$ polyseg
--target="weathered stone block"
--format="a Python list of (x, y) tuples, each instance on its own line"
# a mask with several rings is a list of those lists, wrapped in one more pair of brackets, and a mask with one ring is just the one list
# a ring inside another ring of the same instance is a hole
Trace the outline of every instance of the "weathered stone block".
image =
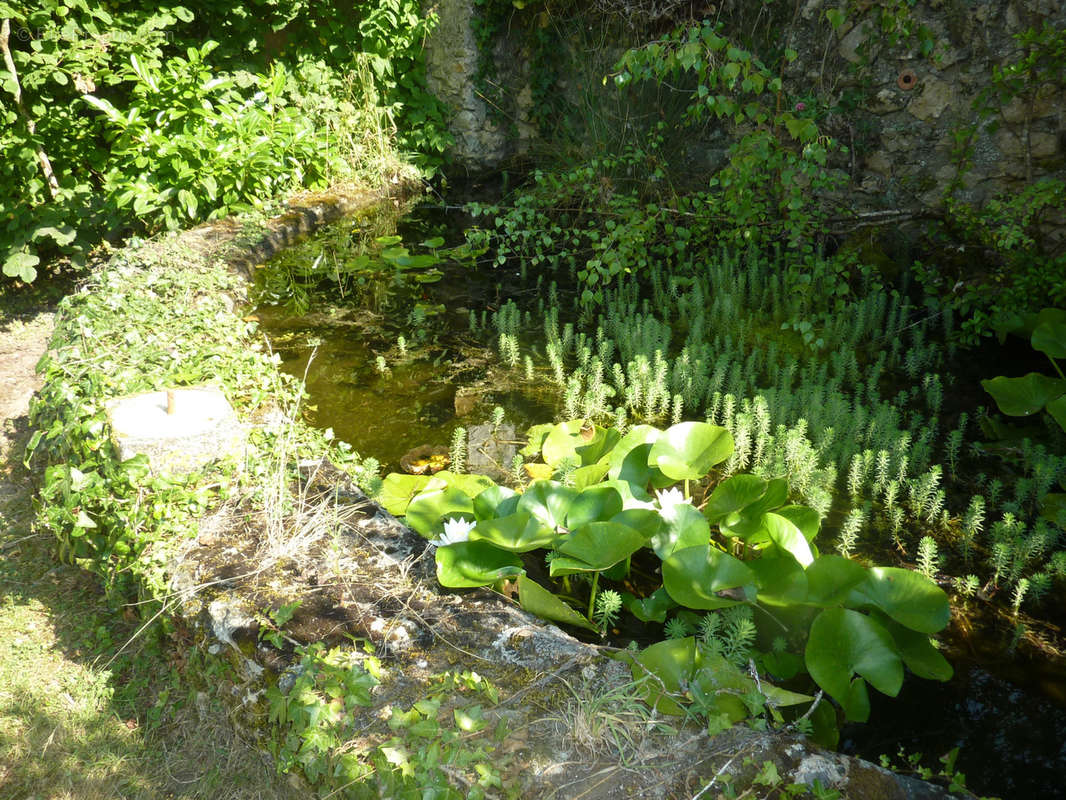
[(201, 386), (145, 393), (117, 398), (107, 405), (113, 440), (123, 461), (141, 453), (147, 455), (153, 471), (177, 474), (190, 472), (212, 461), (242, 452), (245, 439), (245, 430), (225, 396), (217, 387)]

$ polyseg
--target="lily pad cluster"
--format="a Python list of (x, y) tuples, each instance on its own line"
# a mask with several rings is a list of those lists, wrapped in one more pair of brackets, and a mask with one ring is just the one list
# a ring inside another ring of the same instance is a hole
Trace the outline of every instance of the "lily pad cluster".
[[(821, 520), (812, 508), (790, 503), (787, 477), (766, 478), (750, 474), (723, 475), (719, 467), (732, 455), (734, 443), (728, 429), (700, 422), (683, 422), (665, 430), (639, 425), (624, 433), (578, 420), (531, 428), (525, 455), (540, 457), (555, 479), (537, 479), (520, 491), (496, 484), (485, 476), (440, 472), (433, 476), (388, 475), (380, 499), (385, 507), (434, 544), (438, 580), (447, 588), (514, 585), (521, 606), (545, 619), (596, 631), (592, 616), (600, 581), (619, 587), (625, 608), (641, 621), (662, 623), (671, 615), (694, 619), (742, 604), (753, 608), (764, 652), (757, 655), (757, 673), (781, 681), (804, 681), (803, 674), (838, 703), (848, 720), (865, 721), (870, 713), (868, 686), (893, 697), (900, 690), (906, 668), (921, 677), (947, 681), (953, 671), (929, 638), (950, 620), (947, 594), (921, 574), (900, 568), (870, 567), (837, 555), (820, 555), (816, 542)], [(736, 722), (749, 714), (750, 705), (739, 700), (755, 688), (755, 679), (687, 638), (657, 643), (631, 658), (635, 677), (651, 675), (649, 701), (674, 714), (687, 702)], [(762, 679), (757, 683), (766, 703), (776, 707), (812, 701), (812, 696), (783, 690)], [(531, 578), (528, 555), (546, 550), (549, 580)], [(643, 566), (641, 580), (631, 580), (634, 560)], [(649, 571), (662, 577), (660, 586), (647, 586)], [(574, 575), (587, 578), (575, 594)]]
[(1001, 412), (1009, 416), (1029, 416), (1042, 410), (1046, 411), (1062, 429), (1066, 431), (1066, 378), (1056, 359), (1066, 359), (1066, 309), (1045, 308), (1038, 314), (1017, 323), (1009, 332), (1028, 334), (1032, 347), (1047, 356), (1058, 377), (1053, 377), (1032, 371), (1023, 377), (1011, 378), (1000, 376), (982, 381), (983, 388), (992, 396)]

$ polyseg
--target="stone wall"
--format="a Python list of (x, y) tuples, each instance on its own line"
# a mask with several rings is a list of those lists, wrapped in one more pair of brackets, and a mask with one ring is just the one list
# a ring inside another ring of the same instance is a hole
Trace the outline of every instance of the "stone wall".
[[(849, 147), (850, 205), (862, 209), (938, 209), (959, 168), (952, 154), (958, 132), (976, 124), (971, 168), (962, 175), (958, 199), (976, 203), (1042, 176), (1066, 177), (1066, 97), (1061, 86), (1034, 86), (1028, 96), (1013, 99), (996, 114), (984, 118), (973, 109), (974, 100), (989, 83), (994, 69), (1023, 55), (1013, 35), (1048, 23), (1060, 29), (1066, 26), (1066, 6), (1057, 0), (925, 0), (904, 12), (912, 32), (924, 25), (932, 34), (933, 52), (922, 55), (918, 36), (912, 34), (893, 44), (872, 22), (877, 8), (887, 5), (855, 0), (845, 3), (846, 21), (836, 32), (826, 23), (825, 10), (842, 6), (839, 0), (806, 0), (789, 32), (789, 45), (800, 54), (784, 75), (792, 95), (815, 94), (829, 107), (845, 96), (856, 101), (856, 108), (845, 115), (820, 119), (823, 128)], [(440, 25), (426, 45), (431, 86), (453, 110), (451, 127), (457, 141), (451, 157), (456, 168), (476, 171), (497, 167), (524, 148), (533, 132), (525, 117), (530, 104), (528, 55), (513, 39), (499, 42), (494, 55), (512, 105), (505, 111), (512, 124), (500, 125), (476, 88), (477, 54), (470, 23), (475, 11), (473, 0), (439, 0), (431, 5), (440, 17)], [(707, 152), (704, 164), (720, 163), (720, 153)], [(707, 142), (707, 150), (723, 150), (723, 142)]]

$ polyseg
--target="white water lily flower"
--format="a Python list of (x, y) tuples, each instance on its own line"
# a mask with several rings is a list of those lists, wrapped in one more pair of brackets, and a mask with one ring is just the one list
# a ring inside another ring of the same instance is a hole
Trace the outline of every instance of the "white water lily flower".
[(430, 540), (429, 544), (436, 547), (444, 546), (466, 541), (469, 539), (470, 531), (475, 527), (476, 523), (462, 519), (450, 518), (444, 522), (444, 531), (442, 535), (436, 539)]
[(656, 495), (661, 512), (669, 512), (674, 506), (691, 503), (684, 496), (683, 492), (675, 486), (671, 488), (657, 491)]

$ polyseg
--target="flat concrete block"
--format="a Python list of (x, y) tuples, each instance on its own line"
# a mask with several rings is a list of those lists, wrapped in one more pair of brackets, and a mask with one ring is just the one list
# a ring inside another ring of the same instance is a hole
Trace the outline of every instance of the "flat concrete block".
[(198, 386), (151, 392), (118, 398), (108, 403), (108, 415), (113, 433), (112, 437), (122, 460), (141, 454), (147, 455), (153, 472), (176, 474), (187, 473), (218, 459), (242, 453), (245, 441), (245, 431), (224, 394), (214, 386)]

